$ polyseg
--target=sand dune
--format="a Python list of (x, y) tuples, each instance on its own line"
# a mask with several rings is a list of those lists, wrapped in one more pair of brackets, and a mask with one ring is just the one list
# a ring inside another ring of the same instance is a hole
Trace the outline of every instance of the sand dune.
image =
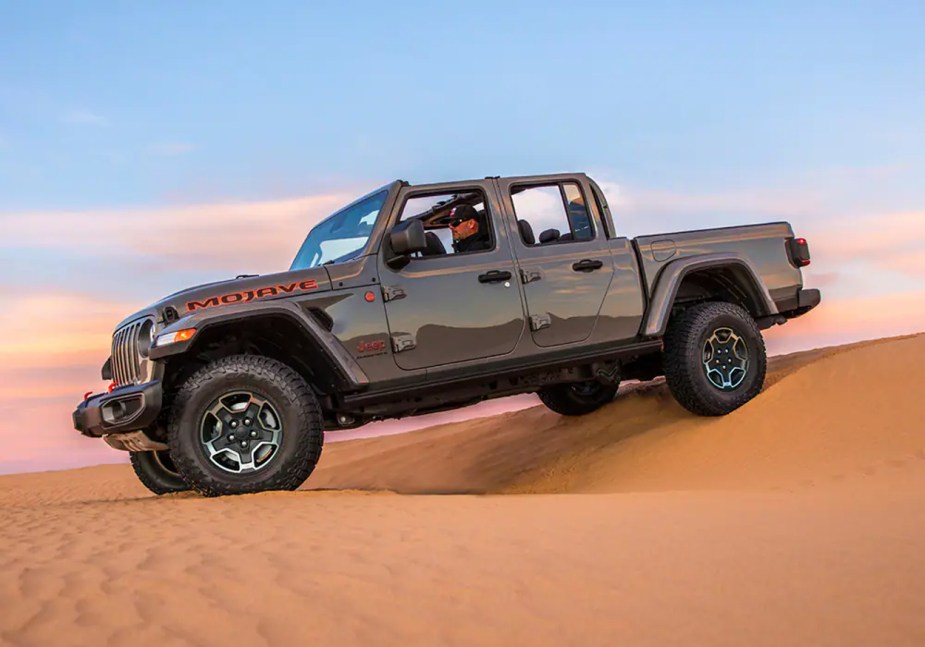
[(925, 335), (776, 358), (765, 390), (754, 402), (722, 419), (695, 418), (675, 404), (663, 385), (628, 386), (611, 406), (582, 419), (564, 419), (540, 407), (396, 436), (330, 444), (303, 491), (206, 500), (190, 494), (150, 497), (124, 465), (0, 477), (0, 645), (259, 644), (522, 644), (643, 645), (925, 644)]
[(746, 407), (720, 419), (693, 417), (675, 402), (663, 384), (626, 388), (611, 406), (583, 418), (560, 417), (542, 407), (390, 437), (329, 444), (321, 464), (306, 488), (388, 489), (403, 493), (626, 492), (729, 488), (743, 489), (804, 486), (868, 473), (888, 464), (925, 458), (918, 453), (925, 445), (925, 399), (920, 388), (925, 385), (925, 335), (786, 356), (772, 360), (768, 383), (762, 395)]

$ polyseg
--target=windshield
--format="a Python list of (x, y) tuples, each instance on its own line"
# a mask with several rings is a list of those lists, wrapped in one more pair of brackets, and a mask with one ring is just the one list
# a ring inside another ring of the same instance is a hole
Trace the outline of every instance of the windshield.
[(381, 208), (389, 192), (384, 189), (336, 213), (315, 226), (309, 233), (291, 265), (290, 270), (307, 269), (331, 262), (339, 262), (351, 259), (366, 245)]

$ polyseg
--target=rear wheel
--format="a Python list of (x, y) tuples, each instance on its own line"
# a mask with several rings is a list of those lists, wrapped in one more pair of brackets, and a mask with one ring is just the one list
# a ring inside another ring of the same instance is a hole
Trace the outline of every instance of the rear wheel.
[(323, 424), (320, 406), (314, 394), (302, 377), (287, 365), (267, 357), (242, 355), (220, 359), (200, 369), (181, 387), (173, 406), (168, 427), (170, 454), (183, 478), (195, 489), (206, 496), (249, 493), (270, 490), (295, 490), (307, 479), (320, 457), (323, 440)]
[(189, 486), (178, 473), (168, 451), (146, 451), (142, 452), (130, 452), (130, 461), (137, 477), (151, 492), (158, 495), (189, 490)]
[(710, 302), (693, 306), (671, 320), (664, 341), (663, 362), (667, 384), (676, 400), (694, 414), (708, 416), (724, 415), (738, 408), (753, 398), (761, 391), (765, 377), (767, 361), (763, 338), (755, 322), (746, 310), (736, 305), (723, 302)]
[(605, 384), (595, 381), (589, 381), (580, 383), (554, 385), (545, 387), (538, 392), (540, 400), (551, 410), (562, 415), (575, 416), (588, 414), (598, 409), (613, 400), (620, 384)]

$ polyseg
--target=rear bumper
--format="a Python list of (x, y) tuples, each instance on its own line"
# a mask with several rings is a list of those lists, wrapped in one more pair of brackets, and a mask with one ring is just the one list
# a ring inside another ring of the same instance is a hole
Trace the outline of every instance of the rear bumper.
[(780, 315), (788, 319), (800, 316), (808, 312), (817, 306), (821, 301), (821, 292), (817, 289), (799, 289), (796, 294), (777, 301), (776, 304)]
[(74, 427), (85, 436), (96, 437), (146, 429), (155, 423), (162, 406), (163, 395), (160, 381), (156, 380), (144, 384), (121, 387), (109, 393), (95, 395), (81, 402), (72, 415)]
[(819, 289), (800, 289), (797, 295), (797, 306), (792, 313), (787, 313), (787, 316), (793, 317), (802, 315), (814, 308), (821, 302), (821, 294)]

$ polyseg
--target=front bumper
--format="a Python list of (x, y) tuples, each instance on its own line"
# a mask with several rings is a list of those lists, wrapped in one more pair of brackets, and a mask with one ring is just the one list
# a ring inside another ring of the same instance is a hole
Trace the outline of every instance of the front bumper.
[(154, 424), (161, 410), (163, 398), (162, 384), (158, 379), (143, 384), (120, 387), (109, 393), (95, 395), (81, 402), (72, 415), (74, 427), (84, 435), (97, 438), (108, 435), (147, 429)]

